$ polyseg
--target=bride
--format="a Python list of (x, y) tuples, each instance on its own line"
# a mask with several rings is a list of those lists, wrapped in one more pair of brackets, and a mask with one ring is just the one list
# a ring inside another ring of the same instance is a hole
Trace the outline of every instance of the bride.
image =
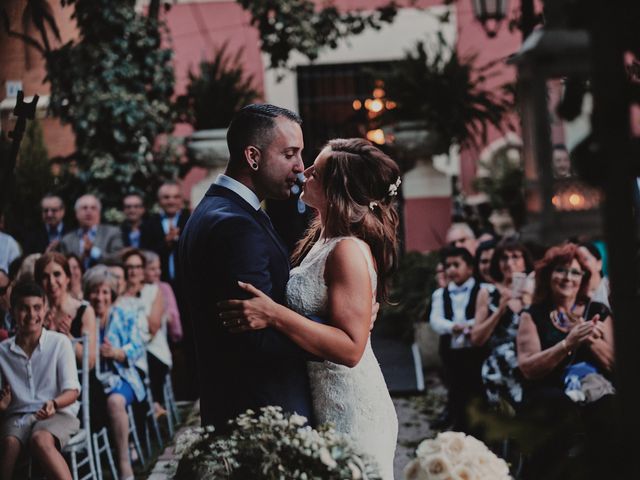
[[(308, 366), (315, 419), (318, 424), (329, 422), (339, 431), (350, 436), (359, 450), (376, 460), (382, 479), (393, 480), (393, 463), (398, 427), (397, 416), (380, 368), (371, 348), (370, 337), (372, 306), (378, 299), (386, 300), (388, 278), (397, 262), (396, 237), (398, 217), (393, 201), (400, 183), (399, 169), (391, 159), (368, 141), (361, 139), (335, 139), (330, 141), (304, 173), (306, 180), (301, 199), (319, 214), (292, 255), (295, 268), (291, 270), (286, 292), (287, 308), (278, 304), (251, 285), (239, 282), (241, 287), (254, 296), (248, 300), (232, 300), (224, 302), (223, 323), (233, 332), (272, 327), (281, 331), (308, 352), (326, 360), (322, 362), (308, 362)], [(326, 324), (308, 320), (308, 316), (320, 316)]]

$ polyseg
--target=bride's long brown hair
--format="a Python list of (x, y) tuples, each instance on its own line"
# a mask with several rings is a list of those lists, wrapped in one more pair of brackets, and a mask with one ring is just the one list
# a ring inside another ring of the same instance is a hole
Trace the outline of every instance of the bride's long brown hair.
[[(387, 302), (388, 282), (397, 265), (398, 258), (397, 247), (397, 230), (399, 219), (395, 203), (395, 193), (399, 187), (400, 170), (393, 160), (367, 140), (357, 138), (330, 140), (327, 145), (330, 153), (324, 166), (319, 173), (327, 201), (326, 211), (321, 213), (325, 221), (324, 238), (331, 238), (345, 236), (355, 236), (369, 245), (376, 264), (377, 271), (378, 297)], [(303, 259), (321, 235), (322, 226), (318, 216), (311, 224), (304, 237), (298, 242), (292, 256), (292, 264), (297, 265)]]

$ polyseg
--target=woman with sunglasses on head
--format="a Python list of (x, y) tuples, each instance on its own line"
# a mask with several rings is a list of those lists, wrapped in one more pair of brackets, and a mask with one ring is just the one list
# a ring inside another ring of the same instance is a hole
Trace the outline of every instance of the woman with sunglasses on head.
[[(140, 328), (145, 339), (145, 348), (147, 349), (146, 364), (137, 364), (149, 379), (154, 400), (160, 400), (162, 396), (162, 387), (164, 379), (171, 366), (171, 357), (166, 334), (166, 319), (164, 315), (164, 302), (158, 284), (145, 283), (145, 271), (147, 264), (145, 254), (140, 250), (132, 248), (122, 253), (122, 260), (125, 272), (126, 286), (123, 301), (129, 301), (133, 304), (138, 303), (140, 319)], [(156, 401), (156, 416), (165, 412)]]
[(521, 401), (522, 391), (516, 370), (518, 366), (515, 348), (515, 339), (518, 328), (519, 314), (530, 301), (526, 291), (526, 275), (534, 269), (531, 257), (526, 247), (515, 238), (506, 238), (497, 245), (491, 258), (488, 270), (490, 278), (494, 281), (492, 288), (484, 288), (479, 292), (476, 304), (475, 324), (471, 332), (471, 341), (476, 346), (488, 346), (489, 354), (482, 367), (482, 377), (488, 402), (497, 406), (503, 399), (515, 404)]
[[(590, 277), (587, 267), (582, 261), (576, 245), (567, 244), (550, 248), (536, 267), (536, 285), (533, 303), (529, 309), (521, 314), (517, 342), (519, 368), (525, 379), (522, 405), (524, 414), (536, 415), (537, 422), (553, 430), (574, 416), (583, 420), (581, 427), (587, 430), (587, 454), (598, 456), (598, 443), (603, 440), (610, 419), (609, 412), (612, 387), (609, 381), (614, 365), (613, 329), (611, 314), (606, 307), (589, 301), (588, 292)], [(562, 442), (550, 442), (540, 455), (542, 460), (548, 460), (561, 449)], [(533, 462), (540, 468), (549, 462)], [(567, 440), (566, 436), (558, 436), (558, 440)], [(585, 376), (579, 371), (590, 372)]]

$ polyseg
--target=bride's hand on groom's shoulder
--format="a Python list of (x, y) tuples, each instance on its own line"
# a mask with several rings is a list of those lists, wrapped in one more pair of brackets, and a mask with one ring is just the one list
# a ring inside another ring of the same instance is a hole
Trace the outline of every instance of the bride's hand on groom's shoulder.
[(239, 333), (266, 328), (272, 326), (273, 318), (272, 312), (273, 307), (277, 305), (273, 300), (251, 284), (238, 281), (239, 287), (254, 296), (246, 300), (233, 299), (219, 302), (217, 305), (219, 310), (219, 316), (224, 326), (232, 333)]

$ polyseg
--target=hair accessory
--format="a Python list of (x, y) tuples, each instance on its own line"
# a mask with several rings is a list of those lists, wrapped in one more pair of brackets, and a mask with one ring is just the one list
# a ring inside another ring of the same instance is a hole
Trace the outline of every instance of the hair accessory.
[(401, 179), (402, 178), (398, 177), (395, 183), (389, 185), (388, 191), (388, 195), (392, 197), (397, 195), (397, 191), (399, 187), (401, 184)]
[(369, 209), (373, 211), (375, 207), (379, 207), (379, 206), (378, 202), (374, 201), (371, 201), (369, 204)]

